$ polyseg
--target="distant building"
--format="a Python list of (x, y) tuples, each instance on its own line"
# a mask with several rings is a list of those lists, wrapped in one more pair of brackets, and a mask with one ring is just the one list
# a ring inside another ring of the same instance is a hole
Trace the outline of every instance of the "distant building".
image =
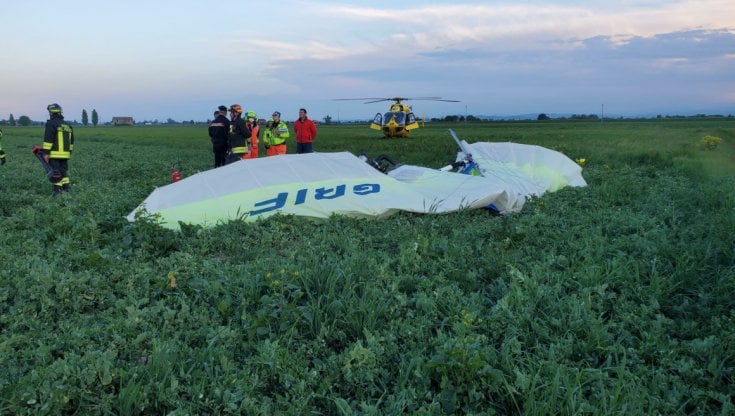
[(130, 125), (130, 126), (134, 125), (134, 121), (132, 117), (113, 117), (112, 120), (111, 124), (116, 126), (117, 125)]

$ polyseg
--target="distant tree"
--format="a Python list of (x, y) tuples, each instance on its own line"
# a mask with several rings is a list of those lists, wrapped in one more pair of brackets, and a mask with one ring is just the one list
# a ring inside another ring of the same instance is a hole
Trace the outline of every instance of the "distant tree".
[(82, 124), (85, 126), (87, 126), (89, 121), (88, 119), (88, 115), (86, 109), (83, 109), (82, 116)]
[(323, 117), (325, 124), (329, 125), (330, 124), (331, 124), (332, 117), (329, 115), (327, 115)]
[(572, 114), (569, 119), (576, 120), (595, 120), (599, 119), (599, 116), (595, 114)]
[(455, 115), (447, 115), (446, 117), (445, 115), (444, 121), (451, 122), (456, 122), (459, 120), (459, 116)]
[(17, 125), (16, 124), (16, 121), (12, 113), (9, 115), (8, 124), (8, 125), (13, 126)]
[(480, 121), (480, 118), (477, 117), (473, 115), (469, 115), (466, 117), (466, 121), (470, 122), (470, 121), (474, 122), (475, 121)]
[(23, 115), (18, 118), (18, 124), (21, 126), (28, 126), (31, 124), (31, 120), (28, 116), (24, 115)]
[(91, 119), (93, 126), (97, 126), (98, 122), (99, 122), (99, 118), (98, 114), (94, 108), (92, 111)]
[(546, 120), (550, 120), (550, 118), (547, 114), (543, 113), (540, 113), (537, 118), (538, 121)]

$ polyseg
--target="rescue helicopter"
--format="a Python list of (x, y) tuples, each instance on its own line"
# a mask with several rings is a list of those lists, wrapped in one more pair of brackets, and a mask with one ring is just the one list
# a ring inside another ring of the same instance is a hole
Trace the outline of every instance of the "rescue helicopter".
[(371, 123), (370, 128), (377, 130), (381, 130), (386, 137), (409, 137), (410, 131), (419, 128), (419, 121), (409, 105), (402, 103), (402, 101), (413, 100), (421, 100), (451, 102), (460, 102), (456, 100), (443, 99), (440, 97), (425, 97), (415, 98), (394, 97), (390, 98), (356, 98), (334, 99), (338, 101), (353, 100), (366, 100), (365, 104), (387, 101), (395, 101), (390, 106), (389, 110), (382, 114), (377, 112)]

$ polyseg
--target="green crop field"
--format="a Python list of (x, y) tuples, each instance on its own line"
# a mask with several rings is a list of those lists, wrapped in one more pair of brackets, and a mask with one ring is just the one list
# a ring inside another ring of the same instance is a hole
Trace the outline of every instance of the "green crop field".
[[(70, 166), (72, 193), (55, 198), (30, 147), (41, 142), (42, 128), (3, 128), (8, 161), (0, 170), (0, 414), (14, 415), (365, 414), (731, 415), (735, 408), (735, 118), (693, 119), (456, 123), (429, 123), (407, 139), (384, 139), (364, 125), (320, 125), (315, 150), (388, 155), (402, 162), (436, 168), (453, 162), (457, 150), (447, 128), (468, 141), (509, 141), (542, 145), (588, 161), (583, 172), (589, 187), (564, 189), (528, 201), (521, 213), (501, 218), (480, 209), (442, 215), (399, 214), (382, 221), (333, 217), (323, 222), (279, 215), (253, 223), (234, 221), (213, 228), (183, 227), (179, 233), (159, 227), (151, 218), (130, 224), (124, 219), (155, 187), (169, 183), (173, 167), (185, 176), (209, 169), (213, 162), (206, 126), (76, 127), (77, 144)], [(722, 138), (708, 148), (705, 135)]]

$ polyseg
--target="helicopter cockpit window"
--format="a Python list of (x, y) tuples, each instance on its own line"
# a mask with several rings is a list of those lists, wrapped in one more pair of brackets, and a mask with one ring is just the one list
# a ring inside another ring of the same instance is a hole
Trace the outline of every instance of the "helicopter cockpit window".
[(386, 112), (384, 115), (384, 119), (386, 123), (392, 118), (394, 118), (396, 123), (401, 124), (405, 124), (405, 118), (406, 116), (404, 112)]

